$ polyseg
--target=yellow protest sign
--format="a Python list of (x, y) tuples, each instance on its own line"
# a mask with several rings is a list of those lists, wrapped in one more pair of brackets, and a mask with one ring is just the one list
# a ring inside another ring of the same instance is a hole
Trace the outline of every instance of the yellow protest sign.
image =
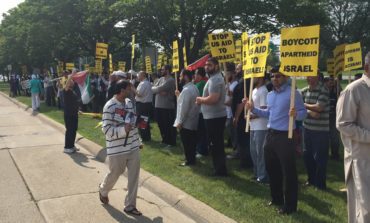
[(362, 55), (361, 46), (360, 42), (357, 42), (357, 43), (345, 45), (344, 60), (344, 71), (347, 71), (359, 68), (362, 68)]
[(174, 42), (173, 40), (173, 47), (172, 51), (173, 49), (172, 62), (172, 71), (174, 72), (178, 72), (180, 68), (179, 67), (179, 60), (178, 43), (176, 39)]
[(265, 73), (265, 69), (268, 53), (269, 44), (270, 38), (270, 33), (263, 33), (265, 34), (260, 34), (256, 35), (252, 38), (250, 38), (249, 45), (249, 47), (247, 57), (247, 68), (244, 73), (244, 78), (259, 77), (264, 77)]
[(184, 45), (183, 50), (183, 52), (184, 64), (185, 69), (187, 66), (187, 55), (186, 48)]
[(212, 34), (208, 34), (208, 40), (211, 51), (212, 57), (215, 57), (220, 62), (234, 62), (235, 58), (235, 47), (232, 32), (223, 32), (225, 33)]
[(99, 74), (101, 74), (103, 69), (102, 68), (102, 60), (100, 59), (96, 59), (95, 62), (95, 71)]
[(132, 38), (132, 43), (131, 41), (132, 49), (132, 53), (131, 58), (133, 61), (135, 54), (135, 36), (133, 33)]
[(291, 76), (316, 76), (318, 69), (319, 41), (320, 25), (313, 26), (290, 28), (281, 28), (281, 43), (280, 50), (281, 62), (280, 71), (286, 75)]
[(233, 61), (237, 64), (240, 64), (242, 60), (242, 41), (243, 40), (239, 39), (235, 41), (235, 61)]
[(108, 44), (104, 43), (96, 43), (96, 58), (106, 59), (108, 55)]
[(344, 71), (344, 58), (345, 44), (341, 44), (343, 45), (337, 45), (333, 52), (334, 56), (334, 75), (338, 75), (339, 74), (343, 71)]
[(242, 68), (244, 72), (244, 78), (246, 78), (245, 75), (245, 70), (247, 70), (248, 66), (247, 68), (248, 60), (247, 62), (248, 58), (248, 49), (249, 45), (248, 38), (248, 34), (245, 32), (243, 32), (242, 35)]
[(327, 73), (330, 75), (334, 75), (334, 58), (328, 58), (327, 61)]
[(157, 63), (157, 67), (156, 65), (158, 71), (159, 70), (160, 70), (162, 66), (163, 62), (164, 54), (163, 53), (159, 53), (158, 56)]
[(163, 56), (163, 64), (164, 62), (163, 66), (164, 65), (168, 64), (168, 57), (165, 53)]
[(124, 61), (118, 61), (118, 69), (122, 71), (125, 71), (126, 67), (126, 62)]
[(66, 63), (66, 70), (68, 70), (72, 71), (75, 67), (74, 68), (74, 63)]
[(151, 60), (150, 56), (145, 56), (145, 63), (146, 73), (151, 74), (152, 72), (152, 67)]

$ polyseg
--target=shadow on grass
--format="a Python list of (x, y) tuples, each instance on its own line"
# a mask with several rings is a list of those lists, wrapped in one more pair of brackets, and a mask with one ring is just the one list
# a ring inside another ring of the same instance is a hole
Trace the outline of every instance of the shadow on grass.
[(221, 181), (225, 185), (231, 189), (236, 190), (240, 192), (245, 193), (260, 199), (265, 200), (266, 198), (266, 204), (269, 197), (269, 186), (258, 183), (255, 181), (251, 180), (253, 174), (251, 169), (240, 169), (239, 164), (239, 160), (228, 160), (227, 166), (230, 174), (226, 177), (221, 177), (213, 176), (213, 169), (212, 165), (211, 156), (209, 156), (198, 161), (196, 165), (191, 167), (192, 172), (196, 175), (206, 178), (211, 181)]
[(121, 211), (110, 205), (102, 205), (108, 212), (117, 222), (128, 223), (163, 223), (163, 218), (161, 217), (155, 217), (153, 220), (145, 216), (144, 215), (130, 218), (123, 213), (123, 211)]
[(315, 223), (322, 222), (322, 219), (320, 219), (305, 211), (300, 209), (299, 208), (297, 212), (290, 215), (290, 218), (295, 220), (293, 221), (295, 222), (306, 223), (310, 223), (317, 222)]
[(308, 205), (312, 208), (316, 210), (323, 215), (335, 216), (334, 215), (334, 213), (332, 213), (331, 208), (333, 205), (332, 203), (327, 202), (322, 199), (318, 199), (317, 197), (313, 196), (310, 194), (303, 193), (299, 193), (299, 201)]

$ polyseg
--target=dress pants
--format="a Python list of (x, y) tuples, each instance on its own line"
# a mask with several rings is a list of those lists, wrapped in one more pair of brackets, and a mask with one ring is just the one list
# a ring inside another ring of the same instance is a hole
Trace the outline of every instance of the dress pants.
[(288, 139), (288, 131), (280, 131), (269, 129), (266, 136), (266, 140), (264, 146), (264, 151), (266, 168), (270, 181), (270, 187), (272, 202), (279, 205), (283, 205), (287, 208), (291, 210), (297, 210), (297, 199), (298, 183), (296, 167), (296, 156), (294, 143), (293, 139)]
[(208, 142), (209, 148), (212, 155), (214, 169), (216, 175), (226, 175), (227, 173), (225, 157), (224, 142), (224, 130), (226, 119), (226, 117), (220, 117), (222, 118), (206, 119), (205, 118), (206, 130), (207, 128)]
[(72, 148), (76, 145), (74, 145), (76, 137), (76, 133), (78, 126), (78, 115), (71, 115), (65, 114), (64, 116), (64, 120), (66, 129), (65, 138), (65, 147), (63, 148)]
[(184, 148), (184, 152), (186, 160), (187, 163), (191, 164), (195, 164), (196, 160), (195, 158), (196, 154), (196, 143), (197, 131), (195, 130), (191, 130), (183, 128), (180, 131), (180, 135), (182, 143)]
[(159, 127), (162, 138), (162, 143), (168, 144), (169, 145), (176, 146), (176, 128), (172, 126), (174, 122), (176, 117), (176, 114), (174, 109), (155, 108), (157, 122)]
[(150, 117), (152, 109), (152, 103), (150, 102), (148, 103), (136, 102), (136, 106), (137, 116), (139, 117), (142, 115), (148, 117), (147, 129), (146, 127), (145, 129), (139, 128), (139, 133), (143, 141), (149, 141), (151, 140), (150, 123)]

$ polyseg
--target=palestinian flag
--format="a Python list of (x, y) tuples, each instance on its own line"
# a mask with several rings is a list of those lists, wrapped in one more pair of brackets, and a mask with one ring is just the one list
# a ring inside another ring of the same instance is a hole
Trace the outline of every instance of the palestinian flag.
[(193, 71), (200, 67), (204, 67), (206, 63), (206, 62), (210, 56), (209, 54), (208, 54), (204, 56), (193, 63), (189, 65), (188, 65), (186, 69), (190, 71)]
[(81, 95), (82, 103), (84, 104), (88, 104), (92, 99), (92, 94), (90, 82), (90, 74), (89, 76), (87, 69), (86, 71), (82, 71), (74, 74), (73, 73), (71, 77), (74, 82), (78, 84)]

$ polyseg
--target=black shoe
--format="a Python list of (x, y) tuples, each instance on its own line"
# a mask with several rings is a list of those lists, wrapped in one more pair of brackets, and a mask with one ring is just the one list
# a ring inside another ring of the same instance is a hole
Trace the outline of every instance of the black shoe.
[(297, 211), (297, 209), (295, 208), (290, 208), (285, 206), (281, 208), (278, 210), (278, 212), (279, 214), (284, 215), (288, 215)]

